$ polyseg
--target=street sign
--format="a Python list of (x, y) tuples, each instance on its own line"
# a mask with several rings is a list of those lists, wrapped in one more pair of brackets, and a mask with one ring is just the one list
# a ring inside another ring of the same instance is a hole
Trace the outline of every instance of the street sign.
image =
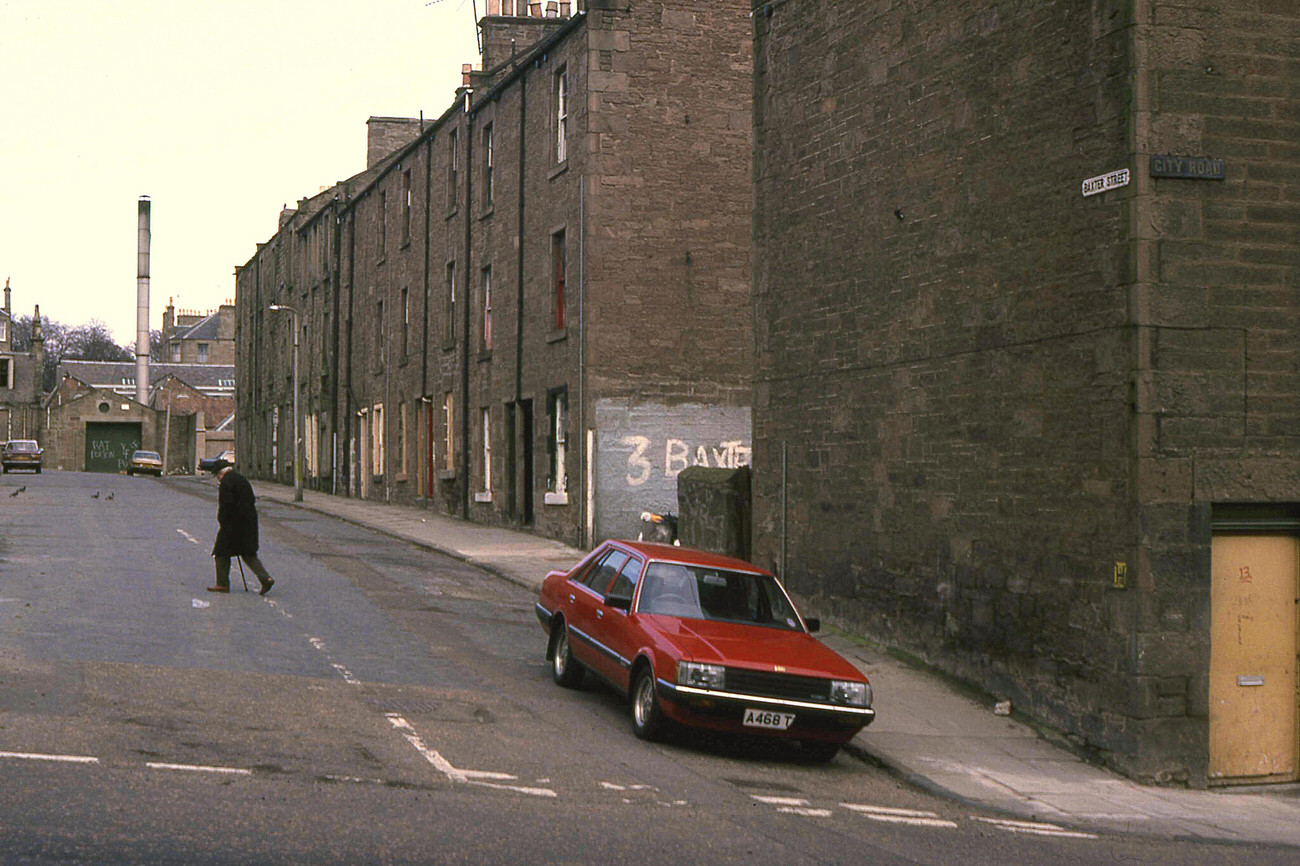
[(1225, 163), (1223, 159), (1208, 157), (1191, 157), (1168, 155), (1151, 155), (1150, 160), (1150, 173), (1152, 177), (1176, 178), (1206, 180), (1225, 180)]
[(1085, 180), (1082, 184), (1082, 195), (1086, 197), (1094, 195), (1127, 185), (1130, 180), (1130, 169), (1124, 168)]

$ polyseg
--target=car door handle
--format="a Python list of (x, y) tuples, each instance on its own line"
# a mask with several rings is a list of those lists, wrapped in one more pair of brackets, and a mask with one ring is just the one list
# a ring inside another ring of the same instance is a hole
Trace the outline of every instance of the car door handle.
[(598, 619), (603, 618), (604, 612), (603, 610), (599, 610), (595, 613)]
[(569, 601), (572, 603), (576, 602), (576, 597), (574, 594), (570, 594), (569, 597)]

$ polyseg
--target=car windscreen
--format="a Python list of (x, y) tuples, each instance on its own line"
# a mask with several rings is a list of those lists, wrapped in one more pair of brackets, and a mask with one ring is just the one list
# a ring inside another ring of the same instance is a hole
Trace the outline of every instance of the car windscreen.
[(34, 452), (40, 449), (35, 441), (13, 441), (8, 444), (8, 450), (18, 452)]
[(746, 623), (800, 631), (801, 625), (793, 607), (775, 579), (769, 575), (749, 573), (673, 563), (651, 562), (643, 576), (637, 611), (642, 613), (667, 615), (689, 618)]
[(147, 451), (135, 451), (132, 459), (145, 459), (160, 460), (161, 458), (157, 452)]

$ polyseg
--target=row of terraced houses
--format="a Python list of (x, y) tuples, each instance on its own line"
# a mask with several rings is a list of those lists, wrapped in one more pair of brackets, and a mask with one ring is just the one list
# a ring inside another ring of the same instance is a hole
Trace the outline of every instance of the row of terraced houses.
[(686, 466), (752, 467), (754, 555), (821, 615), (979, 685), (1111, 765), (1140, 779), (1196, 785), (1295, 780), (1300, 769), (1300, 692), (1296, 676), (1300, 547), (1300, 11), (1292, 0), (1095, 0), (1089, 4), (932, 0), (606, 0), (542, 4), (489, 0), (481, 26), (482, 61), (437, 118), (371, 118), (368, 169), (284, 211), (278, 231), (238, 273), (238, 452), (253, 476), (293, 479), (291, 343), (299, 330), (306, 484), (342, 495), (405, 503), (579, 543), (637, 532), (639, 512), (674, 508), (676, 475)]

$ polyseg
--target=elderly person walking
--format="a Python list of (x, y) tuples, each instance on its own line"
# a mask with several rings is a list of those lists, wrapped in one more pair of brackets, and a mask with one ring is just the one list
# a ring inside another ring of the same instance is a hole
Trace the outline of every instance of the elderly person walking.
[(230, 589), (229, 578), (232, 557), (239, 556), (251, 569), (261, 582), (260, 595), (266, 595), (275, 583), (257, 556), (258, 548), (258, 520), (253, 489), (245, 477), (234, 471), (232, 463), (218, 458), (209, 469), (219, 479), (218, 531), (212, 553), (215, 558), (216, 584), (207, 588), (208, 592), (228, 593)]

